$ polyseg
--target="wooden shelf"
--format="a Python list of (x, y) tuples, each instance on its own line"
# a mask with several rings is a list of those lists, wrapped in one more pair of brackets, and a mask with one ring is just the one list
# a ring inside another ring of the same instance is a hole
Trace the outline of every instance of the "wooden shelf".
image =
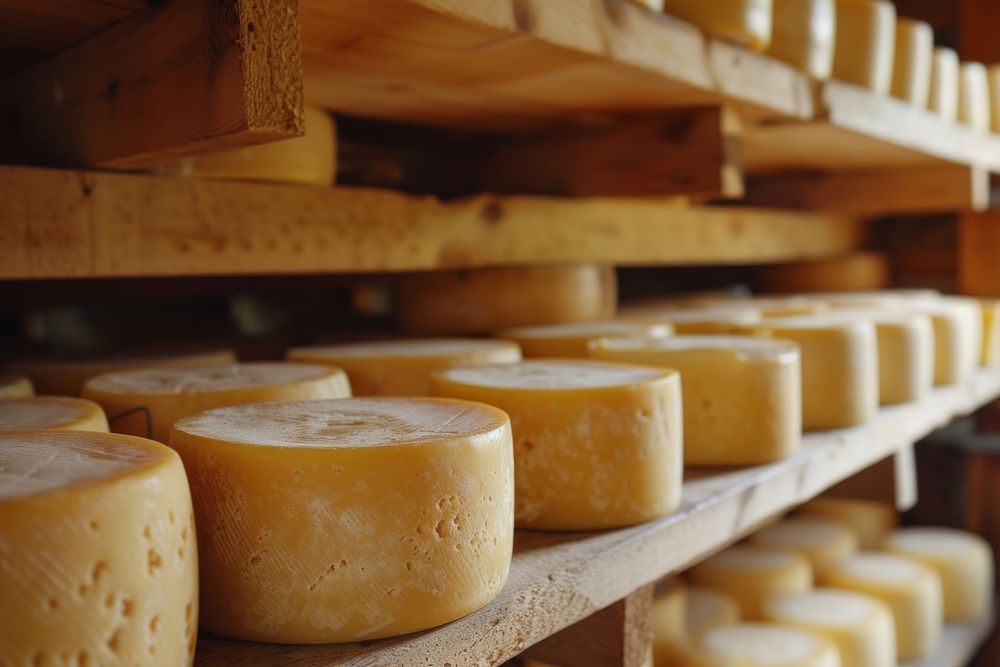
[(995, 617), (992, 616), (979, 622), (960, 623), (950, 624), (946, 626), (938, 649), (934, 655), (924, 660), (899, 663), (901, 667), (968, 667), (971, 660), (989, 637), (995, 626)]
[(682, 509), (673, 516), (626, 529), (599, 533), (556, 533), (519, 531), (515, 542), (515, 554), (508, 583), (498, 597), (486, 607), (451, 624), (422, 633), (358, 645), (297, 647), (243, 643), (204, 635), (199, 645), (196, 664), (212, 666), (228, 664), (255, 665), (292, 664), (304, 666), (431, 664), (498, 664), (546, 637), (629, 595), (634, 590), (686, 567), (753, 531), (759, 525), (878, 461), (909, 448), (913, 442), (958, 415), (968, 413), (1000, 394), (1000, 369), (982, 370), (966, 384), (937, 389), (922, 402), (883, 409), (870, 424), (850, 429), (805, 435), (802, 452), (788, 461), (751, 468), (720, 472), (686, 481)]

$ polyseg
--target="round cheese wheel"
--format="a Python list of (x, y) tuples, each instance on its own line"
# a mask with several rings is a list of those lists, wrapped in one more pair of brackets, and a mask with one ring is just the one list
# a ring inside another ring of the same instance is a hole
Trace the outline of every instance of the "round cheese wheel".
[(104, 374), (88, 381), (84, 389), (84, 396), (100, 404), (107, 414), (112, 430), (116, 432), (147, 437), (166, 443), (169, 439), (172, 427), (177, 420), (217, 407), (267, 401), (326, 399), (350, 397), (350, 388), (347, 376), (342, 370), (325, 366), (274, 362), (254, 362), (199, 368), (153, 368)]
[(721, 591), (737, 601), (743, 618), (753, 620), (763, 619), (764, 603), (771, 597), (782, 594), (802, 592), (811, 589), (813, 581), (813, 572), (809, 559), (792, 551), (773, 550), (752, 546), (738, 545), (729, 548), (695, 565), (690, 572), (690, 578), (696, 584)]
[(751, 465), (781, 460), (798, 452), (801, 430), (801, 370), (799, 352), (795, 345), (786, 341), (734, 336), (682, 336), (660, 338), (610, 338), (590, 342), (590, 353), (593, 358), (671, 368), (680, 372), (682, 380), (684, 424), (684, 460), (686, 465)]
[(929, 100), (928, 108), (948, 122), (953, 123), (957, 118), (959, 78), (959, 59), (956, 51), (947, 47), (935, 47), (933, 51)]
[(691, 22), (710, 34), (744, 45), (755, 50), (764, 50), (770, 45), (772, 29), (772, 0), (715, 0), (709, 4), (700, 0), (665, 0), (663, 11)]
[(686, 591), (686, 604), (685, 608), (687, 633), (689, 637), (697, 637), (707, 630), (722, 625), (736, 623), (740, 617), (740, 608), (736, 600), (722, 592), (699, 586), (687, 586)]
[(993, 607), (994, 573), (994, 562), (992, 550), (988, 542), (977, 535), (949, 528), (915, 527), (896, 531), (886, 538), (884, 546), (888, 552), (918, 560), (936, 571), (942, 582), (945, 620), (950, 621), (972, 621), (984, 618)]
[(806, 292), (832, 292), (880, 289), (889, 286), (891, 273), (888, 257), (883, 254), (865, 251), (860, 251), (835, 257), (816, 260), (761, 266), (754, 268), (753, 283), (760, 291), (775, 292), (801, 291)]
[(521, 361), (521, 351), (515, 343), (508, 341), (477, 339), (413, 339), (413, 340), (379, 341), (294, 348), (286, 354), (289, 361), (332, 365), (343, 369), (348, 373), (354, 396), (421, 396), (430, 394), (431, 374), (437, 370), (457, 366), (511, 363)]
[(176, 453), (159, 443), (123, 435), (77, 431), (32, 430), (0, 432), (0, 607), (0, 656), (11, 665), (31, 665), (192, 664), (198, 628), (198, 572), (191, 499), (184, 469)]
[(849, 527), (858, 538), (858, 545), (861, 550), (873, 550), (881, 548), (886, 536), (893, 531), (898, 523), (897, 509), (890, 504), (868, 500), (830, 497), (816, 498), (801, 506), (798, 513), (802, 516), (824, 518), (837, 521)]
[(0, 399), (30, 397), (34, 395), (34, 390), (31, 382), (28, 378), (21, 375), (7, 374), (0, 374)]
[(897, 658), (902, 661), (922, 659), (933, 653), (940, 638), (943, 622), (942, 591), (940, 578), (933, 570), (912, 559), (882, 553), (862, 552), (844, 558), (820, 574), (819, 581), (824, 586), (855, 591), (875, 597), (885, 603), (892, 612), (895, 630)]
[(407, 275), (399, 284), (395, 298), (399, 324), (405, 330), (421, 333), (454, 334), (487, 333), (511, 327), (577, 322), (610, 317), (615, 313), (617, 294), (614, 267), (595, 264), (485, 268), (468, 270), (428, 272)]
[(671, 334), (673, 330), (669, 325), (662, 323), (620, 319), (569, 324), (513, 328), (497, 333), (499, 337), (517, 341), (525, 358), (558, 358), (581, 359), (588, 357), (588, 346), (590, 342), (601, 338), (620, 337), (663, 337)]
[(896, 667), (896, 649), (892, 614), (887, 606), (875, 598), (855, 592), (832, 589), (817, 589), (812, 591), (773, 598), (765, 606), (764, 615), (769, 621), (810, 631), (828, 638), (837, 646), (842, 667)]
[(782, 519), (759, 530), (750, 537), (750, 542), (756, 546), (794, 551), (804, 556), (810, 560), (814, 572), (819, 573), (846, 556), (858, 551), (858, 539), (854, 532), (844, 524), (830, 519), (802, 517)]
[(773, 38), (767, 53), (773, 57), (788, 63), (816, 79), (825, 80), (831, 76), (834, 54), (836, 17), (835, 0), (773, 0)]
[(688, 664), (692, 667), (797, 667), (841, 667), (836, 646), (828, 639), (818, 634), (797, 628), (765, 623), (740, 623), (720, 626), (709, 630), (701, 636)]
[(610, 528), (643, 522), (675, 511), (680, 503), (682, 464), (682, 432), (680, 379), (675, 370), (591, 361), (562, 361), (558, 360), (448, 369), (435, 373), (432, 383), (433, 394), (482, 402), (500, 407), (510, 416), (514, 439), (516, 520), (519, 527), (578, 530)]
[(894, 54), (896, 14), (895, 5), (887, 0), (837, 0), (836, 39), (833, 72), (834, 79), (868, 88), (885, 96), (890, 92)]
[(654, 664), (658, 667), (686, 667), (695, 642), (705, 631), (718, 626), (739, 622), (739, 607), (735, 600), (723, 593), (702, 587), (686, 585), (676, 580), (670, 590), (656, 599), (652, 609), (652, 619)]
[(967, 126), (977, 133), (986, 133), (990, 132), (991, 118), (989, 87), (987, 70), (983, 63), (977, 62), (962, 62), (959, 67), (958, 78), (958, 93), (957, 116), (958, 122)]
[(761, 320), (760, 310), (750, 305), (732, 304), (734, 305), (717, 305), (710, 307), (691, 307), (687, 308), (638, 306), (623, 309), (619, 312), (623, 318), (656, 321), (669, 325), (679, 334), (724, 334), (733, 332), (736, 326), (754, 324)]
[(52, 429), (109, 432), (108, 423), (104, 412), (100, 406), (92, 401), (76, 398), (56, 396), (43, 396), (22, 398), (0, 399), (0, 430), (25, 429)]
[(891, 95), (921, 109), (927, 108), (929, 98), (934, 38), (932, 26), (924, 21), (901, 17), (896, 21), (894, 60), (891, 87)]
[(366, 398), (319, 401), (277, 402), (219, 408), (176, 422), (170, 443), (182, 456), (194, 495), (202, 587), (202, 626), (210, 632), (247, 640), (286, 643), (349, 642), (397, 635), (440, 625), (469, 613), (492, 599), (505, 583), (511, 559), (513, 532), (513, 471), (509, 419), (497, 408), (468, 402), (423, 398)]
[(960, 297), (941, 297), (934, 299), (919, 300), (909, 306), (914, 311), (931, 317), (933, 329), (935, 357), (934, 368), (934, 385), (939, 386), (959, 383), (969, 379), (978, 367), (982, 352), (984, 318), (980, 302), (972, 298)]

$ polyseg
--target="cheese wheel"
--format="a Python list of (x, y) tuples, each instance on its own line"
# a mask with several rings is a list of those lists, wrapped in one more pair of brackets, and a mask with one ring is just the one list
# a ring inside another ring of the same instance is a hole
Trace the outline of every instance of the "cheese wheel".
[(788, 292), (790, 287), (807, 292), (833, 292), (880, 289), (886, 287), (890, 281), (889, 259), (884, 254), (865, 251), (861, 251), (838, 256), (815, 260), (755, 267), (753, 279), (758, 289), (776, 292)]
[(509, 420), (501, 411), (486, 405), (428, 398), (367, 398), (322, 401), (276, 402), (219, 408), (176, 422), (170, 442), (184, 460), (194, 495), (202, 587), (202, 628), (215, 633), (248, 640), (287, 643), (347, 642), (392, 636), (440, 625), (469, 613), (492, 599), (505, 583), (510, 563), (513, 533), (513, 471)]
[(990, 131), (991, 117), (989, 87), (987, 71), (984, 65), (978, 62), (964, 62), (960, 64), (959, 73), (957, 121), (980, 133), (986, 133)]
[(633, 320), (619, 319), (570, 324), (515, 328), (502, 331), (496, 335), (517, 342), (526, 358), (556, 358), (583, 359), (589, 357), (588, 346), (591, 341), (603, 338), (620, 337), (664, 337), (674, 332), (670, 325), (659, 322), (648, 322)]
[(740, 608), (738, 603), (731, 597), (722, 592), (699, 586), (687, 586), (685, 593), (686, 603), (685, 607), (687, 635), (692, 638), (698, 637), (707, 630), (718, 626), (737, 622), (740, 617)]
[(155, 171), (169, 175), (209, 179), (259, 182), (292, 183), (322, 186), (333, 185), (337, 168), (336, 127), (332, 116), (321, 108), (307, 105), (304, 109), (305, 132), (302, 136), (201, 154), (157, 166)]
[(922, 109), (927, 107), (929, 97), (934, 36), (931, 26), (926, 22), (908, 18), (899, 18), (896, 23), (895, 36), (895, 49), (891, 88), (891, 95), (916, 107)]
[(654, 663), (656, 667), (686, 667), (695, 642), (704, 632), (715, 627), (739, 622), (739, 605), (729, 596), (717, 591), (699, 586), (681, 585), (676, 586), (667, 594), (656, 599), (653, 604), (652, 619)]
[(716, 627), (706, 632), (699, 640), (689, 662), (690, 667), (842, 667), (836, 647), (830, 640), (818, 634), (797, 628), (765, 623), (740, 623)]
[(981, 305), (983, 317), (983, 338), (980, 364), (984, 366), (991, 366), (1000, 363), (1000, 300), (982, 300)]
[(824, 496), (813, 499), (799, 508), (799, 515), (807, 517), (817, 517), (838, 521), (849, 527), (858, 538), (858, 547), (863, 550), (880, 549), (886, 536), (893, 531), (898, 523), (898, 514), (896, 508), (889, 504), (870, 500), (843, 498)]
[(508, 363), (521, 361), (520, 348), (511, 341), (471, 339), (415, 339), (392, 341), (377, 341), (336, 345), (293, 348), (286, 354), (289, 361), (331, 365), (344, 369), (350, 379), (352, 391), (357, 396), (407, 396), (421, 396), (430, 394), (431, 375), (434, 371), (450, 367)]
[(820, 575), (819, 582), (824, 586), (864, 593), (883, 601), (891, 610), (895, 627), (897, 658), (902, 661), (925, 658), (935, 650), (942, 632), (943, 616), (941, 580), (933, 570), (914, 560), (893, 555), (873, 552), (863, 552), (844, 558)]
[(399, 324), (404, 330), (428, 334), (454, 334), (487, 333), (510, 327), (576, 322), (610, 317), (614, 314), (617, 298), (615, 269), (611, 266), (595, 264), (484, 268), (471, 270), (426, 272), (407, 275), (398, 285), (396, 303)]
[(994, 64), (987, 68), (989, 95), (990, 117), (990, 131), (994, 133), (1000, 133), (1000, 65)]
[(837, 647), (842, 667), (896, 667), (896, 650), (892, 615), (888, 607), (876, 598), (849, 591), (830, 589), (817, 589), (812, 591), (784, 596), (770, 600), (764, 609), (767, 620), (778, 624), (795, 627), (821, 635), (832, 641)]
[(446, 369), (433, 374), (432, 391), (436, 395), (482, 402), (497, 406), (510, 416), (514, 440), (516, 520), (518, 527), (575, 530), (613, 528), (642, 522), (674, 512), (680, 503), (682, 467), (682, 427), (680, 378), (676, 371), (593, 361), (529, 361), (515, 364)]
[(957, 116), (959, 91), (959, 59), (956, 51), (946, 47), (935, 47), (933, 51), (931, 73), (930, 90), (928, 104), (929, 110), (936, 113), (948, 122), (956, 122)]
[(659, 322), (670, 326), (678, 334), (719, 334), (732, 333), (737, 326), (757, 323), (761, 320), (760, 310), (750, 305), (733, 304), (708, 307), (669, 308), (665, 307), (638, 306), (622, 309), (619, 314), (625, 318)]
[(10, 665), (188, 665), (192, 664), (198, 628), (198, 572), (191, 500), (185, 471), (177, 454), (161, 444), (129, 436), (79, 431), (28, 430), (0, 432), (0, 608), (0, 656)]
[(674, 336), (663, 338), (636, 338), (602, 339), (591, 343), (591, 356), (598, 359), (672, 368), (680, 372), (682, 385), (684, 429), (684, 462), (688, 465), (754, 465), (788, 458), (798, 452), (801, 430), (801, 367), (798, 348), (790, 342), (737, 336)]
[(837, 521), (821, 518), (797, 517), (783, 519), (759, 530), (750, 537), (751, 544), (762, 547), (796, 552), (809, 559), (814, 572), (821, 573), (835, 563), (858, 550), (858, 538), (850, 528)]
[(0, 399), (30, 397), (34, 395), (34, 390), (31, 381), (24, 376), (11, 374), (0, 374)]
[(935, 570), (941, 579), (944, 605), (944, 615), (946, 621), (972, 621), (985, 618), (993, 607), (994, 573), (994, 562), (992, 550), (988, 542), (976, 535), (959, 530), (944, 528), (917, 527), (898, 530), (887, 537), (884, 544), (886, 551), (917, 560)]
[(749, 47), (755, 50), (765, 50), (770, 43), (772, 30), (772, 0), (715, 0), (708, 2), (701, 0), (665, 0), (664, 11), (694, 24), (708, 33)]
[(835, 0), (773, 0), (773, 15), (772, 38), (768, 54), (791, 65), (817, 79), (824, 80), (831, 76), (833, 63), (836, 21)]
[(741, 615), (744, 619), (757, 620), (763, 618), (764, 602), (776, 595), (807, 591), (812, 587), (813, 573), (809, 559), (792, 551), (767, 549), (753, 546), (738, 545), (727, 549), (699, 563), (690, 570), (690, 578), (696, 584), (717, 590), (730, 596), (739, 604)]
[(235, 362), (235, 355), (232, 350), (223, 349), (203, 352), (141, 356), (129, 356), (94, 359), (76, 359), (58, 360), (36, 359), (15, 361), (10, 365), (10, 369), (31, 379), (37, 394), (50, 395), (79, 396), (88, 380), (100, 374), (129, 369), (151, 367), (196, 368)]
[(891, 85), (895, 44), (896, 11), (893, 4), (885, 0), (837, 0), (836, 7), (837, 14), (836, 39), (833, 72), (834, 79), (858, 85), (882, 94), (889, 94)]
[(978, 366), (982, 351), (983, 327), (983, 316), (981, 303), (973, 299), (961, 297), (942, 297), (937, 299), (920, 302), (912, 307), (914, 311), (928, 315), (932, 320), (935, 352), (934, 382), (936, 386), (960, 383), (970, 378)]
[(108, 423), (104, 412), (100, 406), (92, 401), (70, 397), (52, 396), (0, 399), (0, 430), (27, 429), (52, 429), (109, 432)]

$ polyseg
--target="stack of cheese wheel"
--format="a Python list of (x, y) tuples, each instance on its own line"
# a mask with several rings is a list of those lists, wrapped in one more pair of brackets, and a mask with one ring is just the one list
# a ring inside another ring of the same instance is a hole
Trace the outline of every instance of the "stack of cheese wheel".
[(49, 396), (0, 399), (0, 430), (29, 429), (51, 429), (108, 432), (109, 428), (105, 413), (99, 405), (91, 401), (72, 397)]
[(858, 251), (839, 256), (823, 259), (757, 267), (754, 271), (753, 280), (756, 287), (762, 291), (773, 292), (785, 291), (789, 285), (806, 292), (833, 292), (882, 289), (890, 283), (890, 269), (888, 257), (883, 254), (867, 251)]
[(784, 594), (806, 592), (813, 586), (813, 572), (809, 559), (792, 551), (780, 550), (737, 544), (695, 565), (690, 571), (690, 578), (695, 584), (719, 591), (732, 597), (739, 605), (742, 618), (758, 621), (763, 618), (764, 606), (769, 599)]
[(896, 13), (894, 5), (886, 0), (836, 0), (836, 43), (833, 70), (833, 79), (858, 85), (882, 94), (889, 94), (891, 86), (895, 49)]
[(433, 374), (433, 394), (496, 405), (510, 415), (514, 439), (516, 520), (519, 527), (551, 529), (601, 529), (635, 524), (673, 512), (680, 503), (682, 464), (680, 378), (675, 370), (588, 361), (538, 361), (513, 364), (447, 369)]
[(287, 354), (288, 361), (316, 364), (325, 364), (344, 369), (348, 375), (354, 396), (417, 396), (430, 394), (431, 373), (449, 367), (509, 363), (521, 361), (520, 347), (509, 341), (473, 339), (414, 339), (410, 340), (379, 341), (293, 348)]
[(0, 399), (29, 397), (34, 395), (34, 390), (31, 382), (28, 378), (21, 375), (9, 374), (0, 374)]
[(836, 29), (835, 0), (773, 0), (773, 19), (772, 40), (767, 54), (788, 63), (819, 80), (828, 79), (832, 74)]
[(588, 347), (590, 342), (601, 338), (622, 337), (662, 337), (670, 335), (673, 330), (671, 326), (663, 323), (620, 319), (571, 324), (513, 328), (498, 332), (499, 337), (517, 342), (526, 358), (559, 358), (580, 359), (589, 357)]
[(4, 620), (0, 640), (1, 661), (13, 665), (192, 664), (198, 628), (198, 571), (191, 498), (184, 469), (176, 453), (161, 444), (140, 438), (106, 433), (54, 430), (0, 431), (0, 591), (0, 617)]
[(772, 7), (771, 0), (716, 0), (712, 3), (701, 0), (665, 0), (663, 10), (670, 14), (691, 22), (709, 33), (746, 46), (756, 50), (765, 50), (771, 42), (772, 24)]
[(214, 409), (175, 423), (170, 444), (183, 458), (194, 496), (202, 589), (202, 628), (215, 633), (248, 640), (287, 643), (349, 642), (391, 636), (436, 626), (469, 613), (492, 599), (505, 583), (510, 563), (513, 537), (513, 467), (509, 418), (500, 410), (486, 405), (442, 399), (381, 397), (317, 401), (263, 403)]
[(190, 369), (161, 368), (117, 372), (99, 376), (87, 382), (83, 395), (101, 405), (109, 416), (110, 427), (115, 432), (148, 437), (161, 442), (168, 442), (173, 424), (178, 420), (216, 407), (280, 400), (308, 400), (350, 397), (350, 388), (346, 374), (342, 370), (325, 366), (271, 362), (258, 362)]
[(693, 644), (705, 631), (718, 626), (739, 622), (739, 606), (732, 598), (722, 593), (701, 587), (684, 584), (681, 580), (672, 580), (670, 589), (655, 599), (651, 613), (652, 619), (654, 663), (658, 667), (684, 667)]
[(752, 465), (784, 459), (798, 452), (801, 429), (801, 367), (798, 348), (788, 341), (731, 336), (672, 336), (663, 338), (631, 338), (601, 339), (590, 344), (591, 356), (598, 359), (650, 365), (676, 369), (681, 373), (684, 417), (684, 462), (689, 465)]
[(840, 560), (858, 551), (858, 538), (851, 529), (834, 520), (821, 518), (800, 517), (785, 519), (774, 523), (756, 532), (750, 539), (751, 544), (768, 549), (793, 551), (809, 559), (814, 573), (821, 574)]
[(840, 522), (850, 528), (856, 536), (860, 550), (873, 550), (881, 548), (885, 539), (898, 525), (898, 514), (895, 508), (889, 504), (870, 500), (824, 496), (812, 500), (800, 507), (798, 511), (799, 516), (824, 518)]

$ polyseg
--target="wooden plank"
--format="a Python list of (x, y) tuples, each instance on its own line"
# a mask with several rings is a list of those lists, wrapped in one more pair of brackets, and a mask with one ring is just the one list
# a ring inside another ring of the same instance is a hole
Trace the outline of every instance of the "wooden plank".
[(959, 218), (958, 269), (959, 288), (962, 293), (979, 296), (1000, 297), (1000, 211), (995, 210), (981, 213), (966, 213)]
[(236, 664), (244, 666), (291, 664), (306, 667), (346, 665), (455, 664), (497, 665), (524, 649), (668, 574), (679, 571), (744, 536), (768, 520), (817, 495), (835, 483), (909, 446), (928, 432), (996, 397), (1000, 391), (1000, 370), (982, 370), (964, 384), (936, 389), (921, 402), (882, 409), (874, 420), (861, 427), (805, 435), (801, 452), (789, 460), (764, 466), (716, 472), (685, 482), (682, 507), (675, 515), (630, 528), (603, 532), (573, 533), (518, 531), (515, 540), (515, 553), (508, 582), (496, 599), (479, 611), (443, 627), (412, 635), (369, 643), (337, 646), (284, 646), (244, 643), (203, 635), (196, 658), (197, 664), (208, 666)]
[[(967, 667), (975, 656), (979, 649), (989, 637), (995, 626), (995, 618), (991, 616), (979, 622), (953, 623), (945, 626), (939, 646), (933, 655), (923, 660), (902, 662), (899, 667)], [(995, 662), (982, 663), (982, 667), (995, 667)]]
[(688, 207), (653, 199), (571, 199), (481, 196), (447, 202), (382, 190), (226, 183), (139, 175), (0, 167), (0, 278), (119, 277), (248, 274), (400, 271), (497, 265), (594, 261), (616, 264), (703, 264), (791, 260), (841, 253), (864, 243), (865, 225), (847, 216), (725, 207)]
[(187, 153), (280, 139), (302, 133), (302, 86), (298, 15), (295, 0), (234, 0), (224, 3), (207, 0), (174, 0), (130, 17), (78, 45), (0, 81), (1, 159), (30, 164), (63, 165), (136, 166)]

